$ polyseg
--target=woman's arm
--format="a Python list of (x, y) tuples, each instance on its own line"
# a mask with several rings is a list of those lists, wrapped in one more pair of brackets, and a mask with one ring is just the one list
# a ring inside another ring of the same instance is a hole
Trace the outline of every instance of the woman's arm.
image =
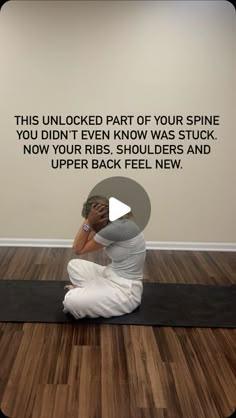
[[(96, 243), (93, 238), (96, 232), (93, 230), (93, 226), (103, 222), (107, 217), (107, 210), (104, 205), (98, 204), (94, 204), (91, 209), (87, 219), (84, 221), (76, 235), (73, 245), (74, 250), (77, 255), (92, 251), (94, 251), (104, 247), (103, 245)], [(88, 225), (92, 229), (89, 231), (82, 229), (84, 224)]]
[(101, 244), (97, 243), (93, 238), (96, 233), (97, 232), (93, 231), (87, 232), (82, 229), (84, 224), (84, 223), (88, 225), (89, 224), (85, 221), (78, 232), (74, 241), (73, 248), (75, 252), (75, 254), (80, 255), (89, 252), (95, 251), (103, 248), (105, 247)]
[(88, 220), (85, 220), (82, 224), (79, 230), (76, 235), (75, 240), (74, 238), (73, 248), (76, 254), (78, 254), (84, 247), (87, 242), (94, 236), (95, 232), (95, 231), (92, 230), (88, 231), (83, 230), (83, 225), (89, 225), (91, 229), (91, 225), (90, 225)]
[(105, 247), (101, 244), (97, 243), (94, 239), (92, 239), (88, 241), (87, 242), (83, 248), (79, 251), (75, 251), (77, 255), (81, 255), (86, 253), (96, 251)]
[(89, 232), (88, 241), (92, 239), (95, 235), (96, 233), (96, 231), (92, 230)]

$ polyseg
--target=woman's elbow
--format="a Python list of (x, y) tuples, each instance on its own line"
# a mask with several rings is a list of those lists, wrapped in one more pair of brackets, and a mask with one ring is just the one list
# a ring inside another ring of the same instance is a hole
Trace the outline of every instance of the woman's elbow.
[(80, 255), (80, 253), (82, 249), (83, 248), (79, 248), (76, 246), (74, 244), (72, 248), (75, 254), (76, 255)]

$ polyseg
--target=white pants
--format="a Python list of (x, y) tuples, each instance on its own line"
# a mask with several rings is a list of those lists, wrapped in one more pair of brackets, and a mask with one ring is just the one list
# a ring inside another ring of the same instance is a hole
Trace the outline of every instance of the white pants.
[(140, 305), (143, 291), (143, 285), (142, 280), (131, 280), (120, 277), (112, 271), (110, 265), (105, 267), (89, 261), (78, 259), (73, 259), (68, 264), (67, 269), (71, 283), (78, 287), (67, 292), (63, 302), (64, 307), (63, 311), (66, 313), (70, 312), (76, 319), (82, 318), (86, 316), (95, 318), (98, 317), (108, 317), (124, 315), (131, 312)]

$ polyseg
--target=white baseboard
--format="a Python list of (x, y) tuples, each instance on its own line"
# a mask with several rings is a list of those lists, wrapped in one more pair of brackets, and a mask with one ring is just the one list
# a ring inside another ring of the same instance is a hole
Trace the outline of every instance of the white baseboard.
[(62, 248), (67, 248), (72, 247), (73, 241), (74, 240), (64, 239), (16, 239), (12, 238), (6, 239), (1, 239), (0, 237), (0, 246), (4, 246), (25, 247), (41, 247)]
[[(209, 242), (205, 243), (197, 242), (172, 242), (164, 241), (160, 242), (156, 241), (146, 241), (146, 246), (148, 250), (165, 250), (204, 251), (223, 251), (232, 252), (236, 251), (236, 243), (219, 243)], [(28, 239), (0, 238), (0, 247), (2, 246), (9, 247), (7, 246), (22, 247), (41, 247), (64, 248), (68, 248), (72, 247), (73, 240), (65, 239)]]
[(223, 251), (232, 252), (236, 251), (236, 243), (219, 243), (209, 242), (205, 243), (197, 242), (170, 242), (147, 241), (146, 244), (147, 249), (152, 250), (173, 250), (196, 251)]

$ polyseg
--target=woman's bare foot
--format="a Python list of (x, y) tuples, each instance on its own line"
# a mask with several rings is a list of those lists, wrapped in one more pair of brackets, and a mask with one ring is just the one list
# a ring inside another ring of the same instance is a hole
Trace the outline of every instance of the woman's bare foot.
[(71, 285), (67, 285), (63, 288), (66, 290), (71, 290), (77, 287), (78, 286)]

